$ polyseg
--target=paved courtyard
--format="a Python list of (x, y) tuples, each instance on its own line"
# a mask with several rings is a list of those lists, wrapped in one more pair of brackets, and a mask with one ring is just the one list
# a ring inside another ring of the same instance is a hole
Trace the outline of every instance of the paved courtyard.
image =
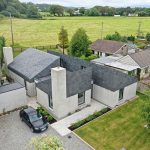
[[(22, 123), (19, 117), (19, 111), (11, 113), (11, 114), (0, 117), (0, 150), (30, 150), (28, 146), (28, 144), (31, 138), (37, 136), (41, 135), (40, 134), (32, 133), (27, 125), (23, 122)], [(49, 129), (47, 131), (43, 132), (48, 135), (55, 136), (59, 137), (63, 142), (63, 143), (65, 150), (91, 150), (91, 147), (86, 144), (80, 139), (72, 133), (69, 134), (69, 135), (62, 137), (50, 126), (49, 125)], [(71, 136), (71, 138), (68, 138), (68, 136)]]

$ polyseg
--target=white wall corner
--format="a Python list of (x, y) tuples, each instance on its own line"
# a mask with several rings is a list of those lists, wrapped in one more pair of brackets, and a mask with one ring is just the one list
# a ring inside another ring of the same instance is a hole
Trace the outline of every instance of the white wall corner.
[(11, 47), (3, 47), (4, 60), (6, 65), (8, 66), (9, 64), (13, 62), (13, 51)]

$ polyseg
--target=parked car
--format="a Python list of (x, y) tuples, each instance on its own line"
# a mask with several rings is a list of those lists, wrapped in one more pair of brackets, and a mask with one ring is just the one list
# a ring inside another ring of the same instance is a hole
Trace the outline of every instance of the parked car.
[(22, 109), (20, 112), (20, 116), (21, 120), (25, 122), (30, 128), (32, 132), (40, 132), (45, 131), (48, 127), (48, 121), (47, 123), (46, 119), (43, 118), (41, 114), (37, 112), (34, 108), (30, 107), (29, 107)]

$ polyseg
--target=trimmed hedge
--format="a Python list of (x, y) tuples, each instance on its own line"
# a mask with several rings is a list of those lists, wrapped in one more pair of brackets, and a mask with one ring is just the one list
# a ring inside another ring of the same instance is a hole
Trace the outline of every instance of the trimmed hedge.
[(50, 124), (56, 122), (56, 120), (47, 112), (49, 111), (47, 111), (43, 108), (42, 107), (38, 107), (37, 110)]
[(102, 115), (111, 110), (110, 108), (105, 108), (100, 111), (96, 112), (84, 119), (79, 121), (76, 123), (73, 124), (68, 128), (73, 131), (74, 130), (89, 122), (97, 118)]

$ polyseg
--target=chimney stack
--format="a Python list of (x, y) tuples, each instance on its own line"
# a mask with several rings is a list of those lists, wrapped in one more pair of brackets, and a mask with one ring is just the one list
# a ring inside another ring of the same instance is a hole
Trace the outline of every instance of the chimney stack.
[(13, 51), (11, 47), (3, 47), (4, 60), (6, 65), (8, 66), (12, 61), (13, 63)]

